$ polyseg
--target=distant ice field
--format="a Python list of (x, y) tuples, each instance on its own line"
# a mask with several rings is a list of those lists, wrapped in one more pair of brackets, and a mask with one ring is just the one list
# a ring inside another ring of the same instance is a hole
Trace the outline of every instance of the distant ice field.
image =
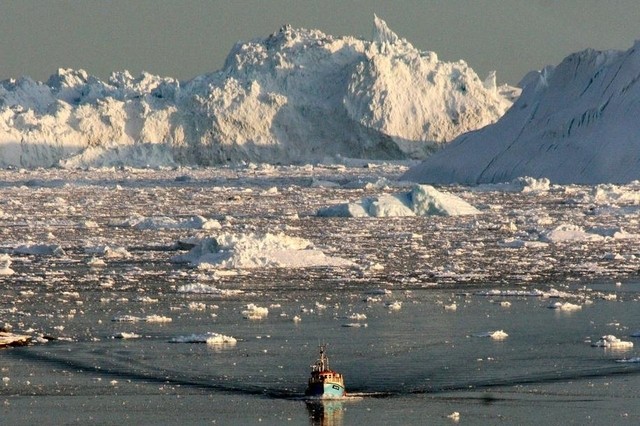
[[(637, 422), (639, 371), (637, 306), (640, 263), (639, 185), (554, 186), (543, 180), (521, 179), (501, 185), (474, 187), (437, 187), (428, 193), (442, 200), (462, 200), (478, 210), (475, 214), (447, 215), (427, 209), (428, 215), (399, 217), (324, 217), (317, 213), (327, 207), (364, 200), (405, 200), (413, 185), (395, 180), (409, 168), (407, 163), (355, 163), (349, 166), (329, 165), (295, 167), (249, 166), (240, 168), (190, 169), (3, 170), (0, 179), (0, 327), (35, 338), (31, 347), (0, 349), (0, 400), (4, 400), (3, 415), (17, 425), (33, 420), (68, 422), (127, 420), (142, 423), (181, 421), (190, 424), (213, 421), (273, 424), (289, 421), (297, 424), (325, 416), (350, 424), (381, 421), (399, 425), (427, 420), (447, 422), (455, 411), (469, 423), (526, 422), (539, 408), (555, 421)], [(332, 367), (344, 374), (351, 400), (328, 406), (309, 406), (302, 398), (309, 368), (320, 342), (327, 342)]]

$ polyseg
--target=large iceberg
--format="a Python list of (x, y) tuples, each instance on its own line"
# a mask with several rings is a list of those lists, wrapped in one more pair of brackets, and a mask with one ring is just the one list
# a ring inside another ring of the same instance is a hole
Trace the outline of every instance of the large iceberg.
[(513, 106), (499, 121), (480, 130), (458, 137), (455, 141), (407, 172), (404, 178), (422, 183), (443, 184), (453, 183), (470, 184), (506, 182), (522, 176), (538, 178), (545, 177), (554, 183), (569, 184), (626, 183), (640, 179), (640, 82), (640, 41), (627, 51), (602, 51), (588, 50), (570, 55), (556, 67), (548, 67), (539, 72), (530, 73), (523, 81), (523, 93)]
[(135, 78), (126, 71), (114, 73), (105, 82), (80, 70), (60, 69), (44, 83), (25, 77), (0, 82), (0, 167), (72, 167), (128, 165), (136, 167), (190, 165), (212, 165), (241, 162), (306, 163), (346, 157), (377, 159), (423, 158), (431, 151), (461, 134), (494, 122), (508, 109), (519, 90), (508, 86), (496, 86), (494, 73), (484, 81), (463, 61), (441, 62), (435, 53), (419, 50), (392, 32), (382, 20), (375, 16), (372, 40), (364, 40), (353, 37), (334, 37), (316, 30), (296, 29), (286, 26), (270, 36), (238, 44), (231, 50), (222, 69), (184, 82), (145, 73)]

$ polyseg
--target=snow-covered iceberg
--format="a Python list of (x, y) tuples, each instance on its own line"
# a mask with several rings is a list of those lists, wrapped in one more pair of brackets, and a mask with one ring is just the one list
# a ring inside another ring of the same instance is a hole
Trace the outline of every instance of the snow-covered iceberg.
[(375, 197), (367, 197), (352, 203), (345, 203), (318, 209), (317, 216), (326, 217), (391, 217), (436, 215), (445, 216), (471, 215), (480, 213), (477, 209), (459, 197), (452, 194), (439, 191), (428, 185), (415, 185), (410, 192), (390, 195), (383, 195)]
[(236, 44), (230, 52), (222, 69), (184, 82), (144, 73), (136, 78), (125, 71), (113, 73), (106, 82), (79, 70), (60, 69), (44, 83), (25, 77), (0, 82), (0, 166), (43, 167), (58, 165), (72, 167), (128, 165), (138, 167), (172, 166), (182, 164), (211, 165), (245, 161), (283, 163), (306, 163), (341, 157), (385, 159), (422, 158), (429, 152), (459, 135), (494, 122), (508, 109), (519, 90), (511, 87), (497, 87), (494, 73), (483, 81), (464, 61), (441, 62), (435, 53), (419, 50), (391, 31), (381, 19), (375, 17), (372, 40), (327, 35), (317, 30), (297, 29), (285, 26), (270, 36)]
[(407, 172), (404, 178), (422, 183), (443, 184), (453, 183), (470, 184), (505, 182), (521, 176), (546, 177), (554, 183), (596, 184), (601, 183), (625, 183), (640, 179), (640, 119), (640, 85), (638, 75), (640, 68), (640, 41), (627, 51), (603, 51), (587, 50), (567, 56), (557, 67), (548, 67), (539, 72), (530, 73), (522, 82), (523, 92), (511, 109), (497, 122), (480, 130), (463, 135), (442, 150)]

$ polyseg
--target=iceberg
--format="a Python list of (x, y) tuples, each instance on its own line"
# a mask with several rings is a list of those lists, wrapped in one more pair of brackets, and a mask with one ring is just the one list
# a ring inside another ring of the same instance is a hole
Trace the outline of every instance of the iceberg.
[(432, 215), (447, 216), (473, 215), (481, 213), (477, 209), (459, 197), (452, 194), (439, 191), (428, 185), (415, 185), (410, 192), (397, 194), (365, 198), (353, 203), (346, 203), (322, 208), (317, 211), (317, 216), (322, 217), (392, 217), (415, 216), (428, 216)]

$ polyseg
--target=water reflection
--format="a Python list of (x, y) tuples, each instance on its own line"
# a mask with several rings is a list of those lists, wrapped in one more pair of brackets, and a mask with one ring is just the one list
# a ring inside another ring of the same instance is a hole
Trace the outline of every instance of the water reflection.
[(309, 414), (310, 424), (314, 426), (343, 426), (343, 418), (344, 410), (342, 401), (330, 400), (318, 400), (316, 401), (307, 401), (306, 403)]

